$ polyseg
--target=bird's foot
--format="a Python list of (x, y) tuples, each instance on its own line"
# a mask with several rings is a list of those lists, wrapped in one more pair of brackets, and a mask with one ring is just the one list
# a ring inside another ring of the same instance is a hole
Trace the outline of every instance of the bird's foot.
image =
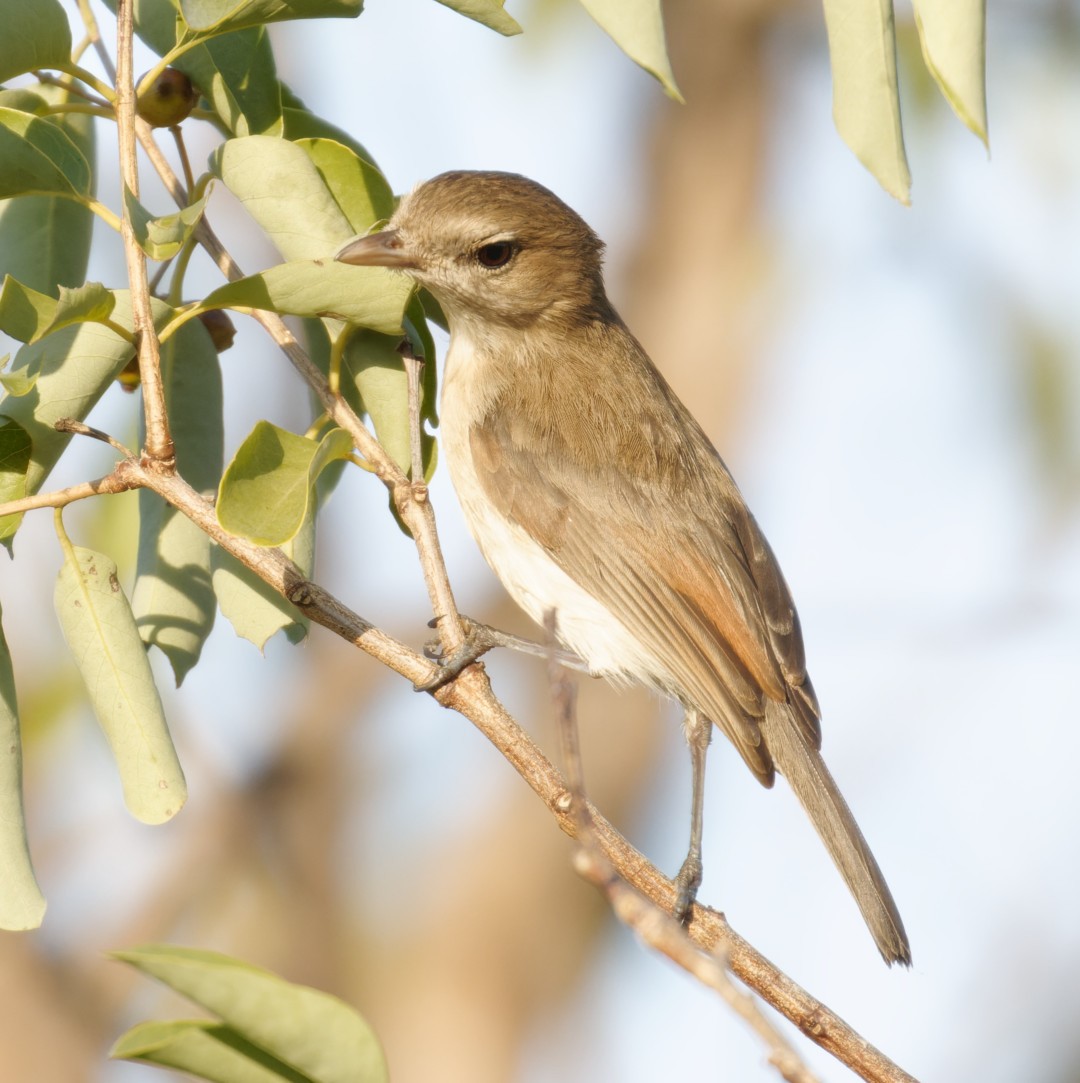
[(695, 899), (702, 880), (703, 868), (700, 854), (691, 852), (687, 856), (675, 880), (676, 894), (672, 915), (683, 925), (688, 924)]
[[(493, 647), (504, 645), (504, 633), (462, 615), (460, 619), (465, 633), (462, 643), (447, 656), (441, 640), (435, 638), (424, 645), (424, 656), (439, 663), (439, 667), (431, 677), (414, 685), (414, 689), (419, 692), (432, 692), (455, 679), (465, 669)], [(429, 627), (437, 626), (437, 618), (429, 622)]]

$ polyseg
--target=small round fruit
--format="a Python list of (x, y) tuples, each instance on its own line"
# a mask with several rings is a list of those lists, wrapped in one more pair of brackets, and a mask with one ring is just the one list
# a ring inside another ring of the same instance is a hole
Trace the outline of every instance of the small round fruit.
[(200, 96), (186, 74), (169, 66), (159, 74), (152, 84), (137, 95), (136, 108), (138, 115), (153, 127), (171, 127), (179, 124), (190, 114)]
[(208, 331), (215, 349), (219, 353), (229, 349), (233, 344), (236, 332), (235, 326), (229, 317), (223, 310), (217, 309), (205, 311), (199, 314), (199, 318)]

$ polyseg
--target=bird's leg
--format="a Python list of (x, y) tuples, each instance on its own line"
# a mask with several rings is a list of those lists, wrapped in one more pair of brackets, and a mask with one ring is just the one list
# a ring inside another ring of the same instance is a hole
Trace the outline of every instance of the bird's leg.
[[(437, 672), (429, 679), (414, 686), (417, 691), (430, 692), (453, 680), (466, 668), (488, 651), (495, 647), (503, 647), (545, 658), (551, 654), (550, 649), (544, 645), (519, 636), (504, 632), (462, 615), (461, 619), (465, 630), (465, 637), (460, 646), (444, 659), (441, 640), (433, 640), (426, 644), (424, 650), (425, 656), (441, 663)], [(554, 655), (563, 664), (571, 668), (588, 671), (580, 658), (569, 652), (557, 650)], [(437, 619), (433, 619), (428, 625), (434, 628), (437, 624)]]
[(702, 836), (704, 789), (706, 755), (712, 734), (712, 723), (696, 709), (687, 708), (684, 723), (684, 730), (691, 755), (692, 769), (692, 808), (690, 842), (687, 855), (675, 881), (677, 889), (673, 917), (686, 924), (702, 878)]

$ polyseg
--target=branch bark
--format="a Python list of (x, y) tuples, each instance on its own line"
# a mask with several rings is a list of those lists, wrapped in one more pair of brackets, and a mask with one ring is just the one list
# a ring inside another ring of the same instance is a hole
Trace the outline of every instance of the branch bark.
[[(161, 373), (159, 344), (154, 328), (144, 254), (138, 245), (125, 201), (122, 218), (122, 235), (131, 294), (132, 314), (144, 406), (147, 456), (157, 469), (167, 473), (175, 470), (175, 450), (170, 432)], [(137, 199), (140, 192), (135, 144), (135, 96), (133, 74), (133, 0), (117, 0), (117, 36), (116, 113), (122, 185)]]

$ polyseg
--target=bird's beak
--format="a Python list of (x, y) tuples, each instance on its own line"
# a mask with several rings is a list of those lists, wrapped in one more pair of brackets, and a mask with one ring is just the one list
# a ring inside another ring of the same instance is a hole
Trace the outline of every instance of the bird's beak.
[(416, 257), (404, 243), (398, 231), (394, 229), (385, 229), (380, 232), (357, 238), (344, 245), (335, 255), (335, 260), (347, 264), (361, 266), (377, 266), (407, 270), (419, 268), (419, 263)]

